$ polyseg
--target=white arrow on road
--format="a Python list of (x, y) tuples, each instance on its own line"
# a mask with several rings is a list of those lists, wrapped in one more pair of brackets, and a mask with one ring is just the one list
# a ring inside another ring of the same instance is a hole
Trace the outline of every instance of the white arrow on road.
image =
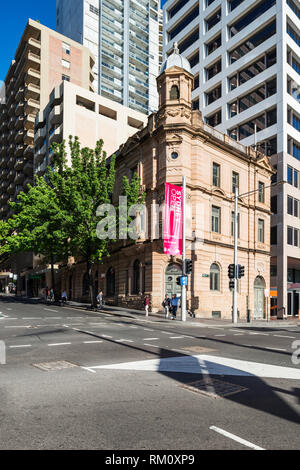
[(98, 369), (143, 371), (187, 373), (232, 376), (253, 376), (267, 378), (276, 378), (300, 380), (300, 369), (261, 363), (245, 361), (209, 355), (197, 355), (193, 356), (186, 356), (147, 360), (113, 364), (102, 365), (82, 368), (93, 372)]

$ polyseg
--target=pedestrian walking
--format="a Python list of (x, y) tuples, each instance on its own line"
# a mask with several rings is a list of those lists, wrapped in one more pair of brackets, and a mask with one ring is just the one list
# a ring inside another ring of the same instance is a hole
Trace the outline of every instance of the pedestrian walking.
[(176, 318), (179, 301), (179, 298), (174, 294), (173, 293), (171, 301), (172, 315), (172, 319), (175, 320)]
[(54, 291), (52, 287), (50, 290), (49, 296), (50, 294), (50, 302), (54, 301)]
[(97, 307), (100, 311), (102, 309), (103, 305), (103, 293), (101, 289), (100, 292), (98, 294), (96, 300), (97, 298)]
[(165, 298), (162, 305), (163, 305), (163, 306), (165, 310), (165, 317), (166, 319), (169, 318), (169, 317), (171, 302), (168, 296), (168, 294), (166, 294)]
[(67, 294), (65, 290), (64, 290), (61, 297), (62, 302), (62, 306), (64, 306), (66, 304), (67, 300)]
[(145, 314), (147, 318), (149, 315), (149, 313), (150, 299), (148, 295), (145, 298), (144, 302), (145, 310)]

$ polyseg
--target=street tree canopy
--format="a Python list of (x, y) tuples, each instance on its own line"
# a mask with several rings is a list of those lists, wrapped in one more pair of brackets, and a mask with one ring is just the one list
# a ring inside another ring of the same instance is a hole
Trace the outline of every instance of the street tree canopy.
[[(114, 155), (108, 162), (107, 156), (103, 149), (103, 140), (97, 142), (95, 149), (82, 148), (78, 138), (69, 137), (69, 158), (68, 162), (65, 142), (53, 144), (52, 148), (51, 163), (45, 176), (36, 179), (34, 186), (28, 186), (28, 191), (20, 193), (15, 203), (11, 203), (13, 210), (13, 216), (7, 221), (0, 221), (0, 261), (12, 254), (25, 251), (32, 251), (45, 257), (46, 261), (50, 261), (52, 269), (52, 287), (55, 288), (54, 277), (54, 261), (64, 261), (69, 255), (85, 261), (89, 282), (91, 302), (93, 306), (97, 295), (94, 291), (93, 272), (93, 264), (109, 254), (108, 246), (112, 240), (99, 238), (97, 234), (97, 225), (107, 214), (99, 215), (98, 210), (99, 206), (111, 203), (115, 184), (115, 159)], [(128, 205), (142, 203), (145, 197), (140, 192), (140, 182), (136, 173), (130, 183), (126, 176), (123, 181), (123, 195), (127, 196)]]

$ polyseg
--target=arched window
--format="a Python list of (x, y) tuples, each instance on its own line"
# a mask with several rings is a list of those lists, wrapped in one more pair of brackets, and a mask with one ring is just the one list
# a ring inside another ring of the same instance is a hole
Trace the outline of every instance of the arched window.
[(170, 100), (178, 100), (180, 96), (179, 89), (177, 85), (173, 85), (171, 88), (170, 93)]
[(215, 263), (211, 265), (210, 270), (210, 290), (213, 291), (220, 291), (220, 270), (219, 266)]
[(137, 260), (134, 262), (133, 269), (133, 284), (132, 293), (135, 294), (139, 294), (140, 292), (140, 262), (141, 261)]
[(115, 294), (115, 272), (114, 268), (110, 267), (107, 273), (106, 280), (107, 278), (107, 296), (114, 296)]
[(89, 277), (88, 273), (85, 273), (83, 277), (82, 284), (82, 295), (84, 296), (88, 295), (89, 291)]

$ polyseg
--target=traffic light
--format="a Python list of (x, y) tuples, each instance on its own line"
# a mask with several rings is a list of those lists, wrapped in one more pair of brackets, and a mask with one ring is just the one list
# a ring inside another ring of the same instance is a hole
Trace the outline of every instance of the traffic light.
[(240, 265), (238, 265), (238, 279), (240, 279), (245, 276), (245, 267)]
[(234, 289), (234, 281), (232, 280), (230, 281), (229, 282), (229, 289), (232, 290)]
[(230, 264), (228, 267), (228, 275), (229, 279), (234, 279), (235, 277), (235, 266), (234, 264)]
[(181, 276), (177, 277), (176, 281), (177, 285), (181, 286)]
[(193, 264), (191, 260), (190, 259), (186, 259), (185, 262), (185, 274), (188, 275), (192, 273), (193, 269)]

